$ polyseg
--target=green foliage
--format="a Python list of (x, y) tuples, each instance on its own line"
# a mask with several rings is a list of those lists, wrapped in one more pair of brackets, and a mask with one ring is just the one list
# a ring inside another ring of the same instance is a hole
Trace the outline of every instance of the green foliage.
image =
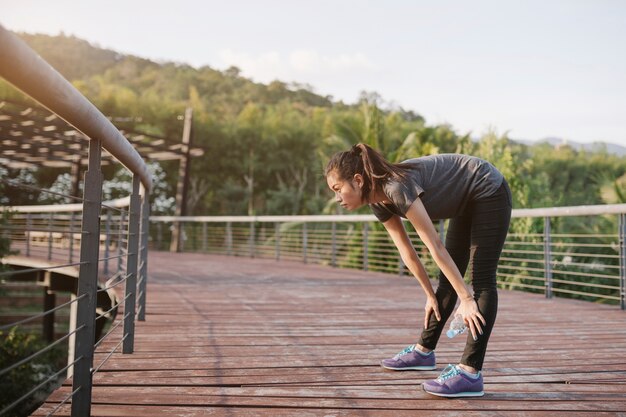
[[(0, 259), (6, 256), (11, 255), (15, 255), (19, 253), (19, 251), (11, 249), (10, 224), (12, 212), (9, 210), (0, 211)], [(7, 269), (4, 264), (0, 264), (0, 272)], [(0, 286), (0, 296), (3, 296), (4, 289)], [(0, 193), (2, 190), (2, 186), (0, 182)]]
[[(31, 360), (19, 366), (2, 376), (0, 380), (0, 410), (16, 401), (49, 378), (59, 369), (63, 367), (64, 347), (58, 346), (43, 353)], [(15, 327), (8, 331), (0, 331), (0, 369), (4, 369), (35, 353), (46, 346), (40, 338), (32, 334), (21, 332)], [(53, 379), (34, 394), (22, 401), (8, 412), (7, 416), (22, 416), (29, 415), (40, 400), (42, 395), (47, 396), (46, 390), (58, 381)]]
[(65, 77), (71, 80), (102, 73), (122, 59), (122, 55), (114, 51), (99, 48), (95, 48), (86, 41), (72, 36), (67, 36), (63, 34), (53, 37), (40, 34), (35, 34), (19, 33), (18, 35), (28, 44), (44, 56), (47, 62)]
[[(188, 65), (170, 62), (160, 63), (100, 48), (73, 37), (20, 34), (29, 44), (65, 76), (121, 128), (156, 134), (178, 141), (182, 133), (181, 116), (188, 105), (194, 109), (194, 145), (205, 148), (205, 154), (192, 160), (188, 208), (188, 214), (315, 214), (325, 210), (331, 213), (337, 212), (322, 176), (324, 164), (333, 153), (361, 141), (377, 148), (393, 162), (427, 154), (459, 152), (477, 155), (491, 161), (505, 174), (512, 188), (515, 208), (605, 203), (624, 200), (624, 184), (615, 180), (626, 174), (624, 159), (609, 155), (601, 149), (589, 154), (564, 145), (554, 149), (549, 145), (524, 146), (492, 131), (486, 133), (476, 142), (467, 134), (458, 134), (450, 125), (429, 125), (417, 113), (396, 108), (385, 108), (382, 98), (374, 92), (363, 92), (354, 106), (315, 94), (309, 86), (275, 81), (267, 85), (255, 83), (243, 77), (235, 66), (222, 72), (208, 67), (194, 68)], [(179, 165), (173, 161), (162, 163), (162, 190), (172, 199)], [(42, 169), (27, 175), (22, 181), (52, 186), (60, 172)], [(27, 204), (28, 193), (9, 195), (12, 204)], [(17, 93), (4, 83), (0, 83), (0, 97), (14, 97)], [(153, 212), (167, 212), (165, 195)], [(517, 222), (515, 227), (522, 229), (533, 228), (532, 222)], [(105, 170), (107, 180), (115, 182), (119, 175)], [(26, 174), (13, 172), (11, 178)]]
[[(183, 129), (182, 115), (188, 105), (194, 109), (193, 145), (203, 147), (205, 155), (193, 158), (187, 207), (189, 215), (298, 214), (341, 213), (326, 185), (323, 176), (324, 165), (333, 153), (359, 142), (371, 144), (394, 162), (429, 154), (458, 152), (479, 156), (491, 162), (503, 172), (512, 189), (514, 208), (526, 208), (613, 203), (624, 202), (626, 197), (626, 158), (608, 154), (605, 149), (597, 148), (593, 152), (577, 150), (567, 145), (538, 144), (530, 146), (517, 143), (504, 134), (488, 131), (476, 140), (448, 125), (430, 125), (417, 113), (386, 105), (378, 94), (364, 91), (355, 104), (345, 104), (317, 94), (309, 86), (275, 81), (265, 85), (244, 78), (235, 66), (221, 72), (206, 66), (199, 68), (172, 62), (160, 63), (99, 48), (72, 37), (21, 34), (28, 43), (65, 76), (121, 129), (140, 131), (179, 141)], [(519, 249), (532, 252), (520, 266), (538, 275), (542, 272), (535, 259), (543, 232), (543, 219), (514, 219), (510, 235), (520, 239)], [(159, 188), (152, 213), (170, 212), (178, 171), (178, 161), (162, 162), (153, 174)], [(597, 219), (562, 218), (553, 223), (553, 233), (580, 233), (615, 234), (614, 222)], [(3, 175), (46, 188), (67, 187), (67, 178), (58, 177), (63, 172), (42, 168), (35, 171), (4, 170)], [(31, 204), (47, 197), (9, 188), (0, 195), (3, 204)], [(531, 273), (509, 271), (506, 284), (525, 285), (532, 291), (537, 282)], [(105, 168), (108, 190), (113, 197), (125, 182), (124, 174)], [(20, 94), (0, 80), (0, 98), (19, 98)], [(347, 253), (347, 264), (357, 264), (362, 256), (356, 248)], [(595, 259), (604, 253), (579, 258), (574, 264), (597, 263)], [(344, 231), (355, 243), (362, 231), (356, 228)], [(558, 242), (575, 253), (575, 242)], [(577, 273), (590, 272), (578, 265), (570, 266)], [(385, 246), (385, 242), (372, 242), (372, 248)], [(386, 267), (395, 268), (395, 258)]]

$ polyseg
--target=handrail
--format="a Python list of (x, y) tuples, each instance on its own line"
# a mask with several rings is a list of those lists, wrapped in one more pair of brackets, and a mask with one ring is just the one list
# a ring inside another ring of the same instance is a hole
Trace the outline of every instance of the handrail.
[(239, 223), (256, 222), (263, 223), (286, 222), (292, 222), (296, 221), (307, 222), (364, 222), (377, 220), (374, 215), (288, 215), (284, 216), (276, 215), (269, 215), (265, 216), (151, 216), (151, 221), (168, 222), (183, 221), (218, 223), (228, 222)]
[[(70, 212), (81, 212), (83, 209), (83, 203), (76, 203), (74, 204), (40, 205), (7, 206), (0, 207), (0, 212), (4, 211), (8, 211), (20, 213), (47, 213)], [(130, 197), (126, 196), (115, 200), (107, 201), (103, 201), (101, 205), (112, 208), (122, 208), (130, 206)]]
[(146, 164), (138, 153), (129, 142), (107, 118), (72, 85), (19, 38), (0, 25), (0, 49), (2, 53), (0, 60), (0, 75), (16, 87), (52, 111), (89, 138), (100, 140), (104, 148), (122, 163), (125, 167), (139, 176), (145, 189), (149, 191), (152, 187), (152, 180)]
[[(253, 222), (263, 223), (300, 221), (305, 222), (361, 222), (378, 221), (374, 215), (304, 215), (282, 216), (269, 216), (151, 216), (151, 221), (168, 222), (182, 221), (219, 223), (222, 222), (238, 222), (242, 223)], [(616, 214), (626, 213), (626, 204), (609, 204), (605, 205), (590, 205), (542, 208), (518, 209), (512, 209), (512, 218), (533, 217), (553, 217)]]
[(626, 213), (626, 204), (606, 204), (604, 205), (589, 205), (575, 206), (557, 207), (543, 208), (521, 209), (514, 209), (512, 212), (512, 217), (555, 217), (599, 215), (608, 214), (619, 214)]
[[(543, 289), (548, 299), (555, 293), (574, 294), (611, 303), (618, 301), (621, 309), (626, 310), (626, 204), (614, 204), (513, 210), (512, 217), (520, 219), (535, 218), (543, 220), (543, 231), (539, 233), (519, 233), (514, 226), (506, 242), (500, 267), (501, 284), (508, 288), (522, 288)], [(149, 218), (153, 226), (153, 243), (157, 249), (166, 248), (169, 237), (167, 224), (177, 222), (181, 224), (183, 235), (181, 247), (185, 250), (243, 256), (299, 259), (306, 263), (311, 262), (389, 272), (404, 271), (403, 265), (384, 231), (370, 227), (378, 221), (374, 215), (317, 215), (313, 216), (156, 216)], [(564, 216), (595, 216), (608, 215), (610, 223), (617, 227), (616, 233), (567, 233), (567, 229), (553, 234), (551, 222)], [(436, 267), (426, 258), (428, 270), (436, 274)], [(439, 233), (444, 236), (445, 222), (439, 221)], [(527, 281), (536, 281), (544, 284), (528, 286)], [(533, 228), (541, 228), (540, 223), (535, 221)], [(507, 269), (518, 272), (507, 273)]]
[[(147, 165), (131, 144), (93, 104), (21, 40), (0, 25), (0, 76), (51, 111), (81, 133), (88, 142), (88, 162), (84, 177), (82, 197), (71, 196), (2, 179), (1, 182), (9, 186), (57, 195), (80, 203), (70, 204), (0, 207), (0, 213), (9, 211), (11, 223), (3, 226), (2, 234), (7, 236), (30, 256), (44, 255), (53, 265), (26, 269), (30, 276), (21, 278), (36, 279), (38, 284), (44, 286), (44, 312), (39, 316), (43, 318), (44, 337), (52, 341), (54, 336), (55, 291), (72, 292), (70, 329), (68, 347), (68, 365), (0, 411), (0, 416), (19, 405), (32, 394), (50, 381), (66, 372), (72, 376), (72, 393), (61, 404), (72, 398), (72, 415), (90, 415), (93, 374), (107, 361), (94, 365), (95, 344), (104, 324), (101, 318), (108, 315), (113, 320), (119, 304), (112, 301), (101, 315), (97, 313), (101, 291), (99, 291), (100, 262), (103, 261), (104, 276), (108, 275), (108, 260), (118, 258), (117, 274), (125, 273), (123, 337), (114, 350), (123, 344), (122, 354), (133, 353), (135, 320), (145, 321), (145, 301), (147, 274), (147, 250), (149, 207), (149, 192), (153, 185)], [(120, 162), (132, 173), (132, 190), (129, 197), (102, 203), (102, 157), (103, 149)], [(77, 279), (70, 284), (61, 282), (56, 274), (60, 268), (69, 265), (78, 265)], [(119, 256), (110, 256), (111, 242), (115, 245)], [(1, 372), (17, 372), (17, 364)], [(11, 323), (12, 328), (34, 318)], [(7, 275), (19, 275), (23, 271), (7, 271)], [(75, 212), (81, 212), (81, 219), (75, 219)], [(36, 356), (18, 360), (20, 364)], [(80, 262), (72, 261), (78, 254)], [(119, 211), (118, 217), (111, 214), (115, 211)], [(73, 249), (79, 245), (79, 254)]]

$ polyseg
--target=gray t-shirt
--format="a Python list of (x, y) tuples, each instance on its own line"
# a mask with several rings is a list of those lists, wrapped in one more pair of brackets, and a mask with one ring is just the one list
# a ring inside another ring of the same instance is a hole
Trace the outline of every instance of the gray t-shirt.
[(462, 213), (469, 202), (494, 194), (502, 184), (504, 177), (495, 167), (488, 162), (476, 157), (459, 154), (439, 154), (410, 159), (403, 163), (411, 165), (407, 178), (399, 180), (393, 179), (387, 181), (383, 186), (383, 192), (391, 203), (387, 204), (381, 203), (370, 204), (372, 211), (381, 222), (385, 222), (394, 215), (404, 217), (410, 206), (417, 198), (421, 199), (431, 219), (436, 220), (456, 217)]

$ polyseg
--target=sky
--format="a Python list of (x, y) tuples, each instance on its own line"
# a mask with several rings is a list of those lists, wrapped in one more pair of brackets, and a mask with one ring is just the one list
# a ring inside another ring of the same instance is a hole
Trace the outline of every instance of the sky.
[(236, 65), (243, 75), (263, 84), (276, 80), (309, 85), (316, 93), (354, 104), (362, 91), (379, 93), (387, 107), (400, 107), (423, 115), (428, 124), (448, 123), (459, 133), (478, 137), (491, 129), (515, 139), (536, 140), (552, 137), (583, 143), (602, 141), (626, 146), (626, 1), (622, 0), (428, 0), (174, 0), (106, 0), (0, 0), (0, 24), (9, 30), (35, 33), (75, 35), (95, 45), (161, 62), (170, 61), (223, 70)]

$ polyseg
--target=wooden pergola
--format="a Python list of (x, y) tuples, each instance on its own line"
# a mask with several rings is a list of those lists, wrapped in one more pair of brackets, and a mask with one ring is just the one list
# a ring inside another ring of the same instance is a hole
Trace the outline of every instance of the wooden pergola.
[[(41, 166), (61, 168), (65, 167), (69, 168), (74, 167), (77, 163), (86, 164), (87, 160), (87, 144), (85, 136), (54, 114), (39, 106), (22, 102), (3, 100), (0, 103), (0, 136), (2, 155), (2, 163), (12, 168), (32, 168)], [(185, 157), (184, 146), (179, 140), (153, 135), (131, 130), (119, 129), (145, 159), (155, 161), (177, 160)], [(204, 151), (200, 148), (193, 148), (188, 151), (190, 156), (201, 156)], [(103, 156), (103, 164), (115, 163), (111, 155), (104, 151)]]
[[(72, 179), (72, 195), (78, 197), (83, 167), (88, 165), (88, 137), (48, 110), (33, 103), (5, 99), (0, 101), (0, 166), (16, 169), (41, 167), (62, 168), (70, 168)], [(179, 160), (180, 164), (176, 200), (176, 215), (186, 215), (185, 204), (189, 178), (189, 167), (191, 158), (203, 155), (204, 149), (197, 147), (191, 147), (192, 133), (192, 113), (190, 108), (185, 112), (182, 141), (128, 129), (119, 129), (123, 136), (127, 138), (142, 157), (149, 161), (160, 161)], [(109, 165), (119, 163), (107, 151), (102, 150), (102, 165)], [(178, 251), (177, 243), (171, 250)]]

